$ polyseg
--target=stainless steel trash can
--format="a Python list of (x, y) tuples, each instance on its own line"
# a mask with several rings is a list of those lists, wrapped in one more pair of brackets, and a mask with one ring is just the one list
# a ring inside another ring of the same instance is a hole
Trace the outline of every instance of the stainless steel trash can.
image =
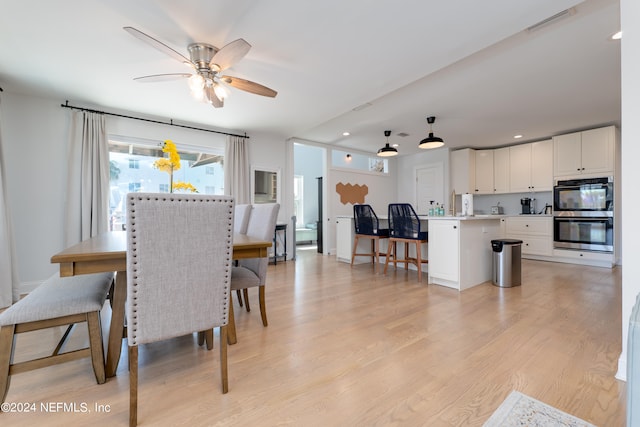
[(491, 241), (493, 252), (493, 284), (500, 287), (512, 287), (521, 285), (521, 249), (522, 241), (515, 239), (497, 239)]

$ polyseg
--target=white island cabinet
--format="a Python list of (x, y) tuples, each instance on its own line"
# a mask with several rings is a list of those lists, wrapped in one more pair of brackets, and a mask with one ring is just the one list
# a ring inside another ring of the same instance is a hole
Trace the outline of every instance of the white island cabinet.
[(428, 222), (429, 258), (428, 268), (429, 278), (427, 282), (457, 289), (461, 291), (491, 280), (492, 274), (492, 261), (493, 255), (490, 241), (501, 237), (500, 216), (478, 216), (474, 217), (430, 217)]

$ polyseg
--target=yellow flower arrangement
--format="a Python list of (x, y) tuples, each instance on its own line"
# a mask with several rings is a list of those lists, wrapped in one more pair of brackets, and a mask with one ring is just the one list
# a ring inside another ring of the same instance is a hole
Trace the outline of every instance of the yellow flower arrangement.
[(176, 191), (182, 190), (185, 191), (189, 191), (193, 193), (198, 193), (197, 189), (190, 183), (181, 181), (177, 181), (173, 183), (173, 190)]
[(181, 166), (180, 159), (176, 146), (171, 140), (164, 140), (162, 147), (162, 152), (169, 154), (168, 158), (164, 157), (156, 160), (153, 165), (154, 168), (169, 174), (170, 178), (170, 183), (169, 187), (171, 192), (178, 190), (190, 191), (197, 194), (196, 188), (192, 184), (185, 182), (173, 182), (173, 172), (179, 170)]

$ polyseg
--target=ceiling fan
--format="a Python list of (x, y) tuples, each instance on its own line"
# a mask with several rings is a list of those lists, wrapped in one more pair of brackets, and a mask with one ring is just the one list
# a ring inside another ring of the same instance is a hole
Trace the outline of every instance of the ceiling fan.
[(158, 40), (132, 27), (122, 27), (130, 34), (193, 69), (193, 73), (176, 73), (151, 75), (134, 78), (135, 81), (144, 82), (156, 82), (182, 78), (187, 78), (192, 93), (196, 98), (204, 100), (216, 108), (223, 107), (224, 99), (227, 95), (225, 84), (250, 93), (268, 97), (275, 97), (277, 92), (263, 85), (244, 79), (227, 75), (219, 74), (233, 65), (245, 56), (252, 47), (243, 38), (231, 42), (219, 49), (212, 45), (205, 43), (192, 43), (188, 45), (189, 59)]

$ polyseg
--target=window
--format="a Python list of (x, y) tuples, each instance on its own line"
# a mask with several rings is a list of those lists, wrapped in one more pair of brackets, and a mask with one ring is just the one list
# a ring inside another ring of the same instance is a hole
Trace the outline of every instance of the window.
[[(168, 174), (154, 168), (154, 161), (165, 156), (161, 149), (161, 142), (136, 139), (134, 143), (113, 140), (109, 140), (110, 178), (110, 195), (109, 214), (111, 230), (121, 230), (126, 229), (125, 219), (126, 211), (124, 204), (125, 197), (128, 192), (152, 192), (169, 193), (170, 178)], [(202, 194), (224, 194), (224, 184), (223, 155), (212, 152), (202, 154), (200, 147), (185, 148), (177, 142), (177, 146), (181, 159), (181, 168), (173, 173), (173, 182), (182, 181), (190, 183)]]
[(304, 176), (299, 175), (295, 175), (293, 183), (294, 195), (294, 213), (296, 217), (296, 227), (304, 227), (304, 212), (303, 208), (304, 192)]
[(345, 168), (376, 173), (389, 174), (388, 165), (388, 159), (384, 159), (376, 156), (371, 156), (355, 153), (351, 153), (344, 151), (336, 150), (332, 150), (332, 165), (335, 167)]

